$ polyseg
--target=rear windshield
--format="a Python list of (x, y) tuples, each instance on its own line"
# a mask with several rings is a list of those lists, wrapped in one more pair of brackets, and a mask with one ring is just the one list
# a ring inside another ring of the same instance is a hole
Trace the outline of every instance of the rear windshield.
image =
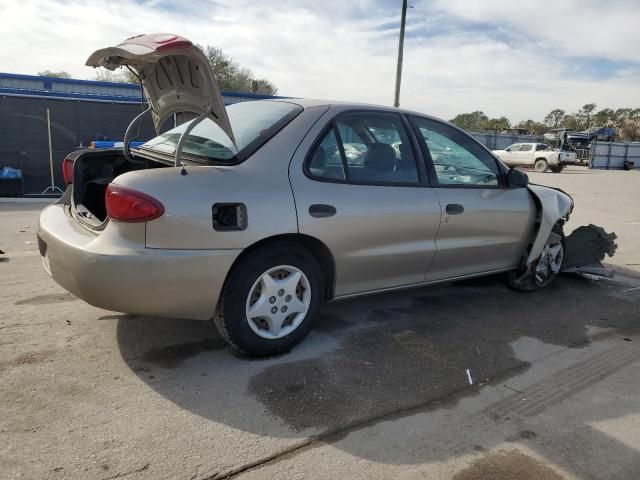
[[(227, 111), (236, 142), (235, 146), (220, 127), (211, 120), (206, 119), (196, 126), (186, 137), (182, 151), (182, 158), (202, 163), (229, 164), (237, 163), (245, 159), (259, 148), (303, 110), (301, 106), (291, 103), (265, 100), (259, 101), (241, 102), (228, 106)], [(174, 155), (181, 135), (191, 122), (187, 122), (166, 132), (142, 145), (141, 149), (154, 151), (163, 154)]]

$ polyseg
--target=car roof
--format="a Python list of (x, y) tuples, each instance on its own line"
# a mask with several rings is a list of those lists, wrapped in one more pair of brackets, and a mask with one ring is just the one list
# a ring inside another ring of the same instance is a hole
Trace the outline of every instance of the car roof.
[(289, 98), (281, 98), (257, 101), (276, 101), (294, 103), (306, 108), (322, 106), (338, 107), (342, 110), (355, 109), (372, 109), (420, 116), (446, 123), (452, 125), (451, 123), (441, 118), (430, 115), (423, 112), (408, 109), (404, 109), (390, 106), (375, 104), (322, 99), (298, 98), (293, 97)]

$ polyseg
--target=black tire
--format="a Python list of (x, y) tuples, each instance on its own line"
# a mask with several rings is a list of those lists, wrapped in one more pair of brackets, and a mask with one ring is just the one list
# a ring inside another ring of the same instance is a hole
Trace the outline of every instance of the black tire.
[[(215, 324), (223, 338), (241, 353), (255, 357), (263, 357), (285, 353), (305, 338), (319, 312), (323, 300), (324, 282), (321, 270), (314, 257), (296, 243), (283, 242), (262, 247), (250, 253), (233, 267), (226, 280), (220, 297), (214, 318)], [(275, 339), (266, 339), (256, 334), (249, 325), (245, 309), (248, 296), (256, 280), (270, 269), (282, 265), (289, 265), (295, 267), (304, 273), (309, 282), (311, 293), (310, 305), (302, 323), (287, 336)]]
[(560, 165), (552, 166), (550, 168), (553, 173), (561, 173), (563, 170), (565, 165), (561, 164)]
[[(535, 281), (534, 274), (535, 268), (538, 263), (539, 259), (534, 262), (528, 272), (524, 272), (521, 270), (513, 270), (507, 273), (507, 282), (509, 287), (515, 290), (526, 292), (536, 291), (547, 287), (554, 283), (558, 274), (553, 274), (547, 281), (542, 284)], [(560, 235), (563, 251), (566, 252), (566, 246), (565, 237), (562, 226), (556, 223), (551, 232)]]
[(539, 173), (542, 173), (547, 171), (548, 167), (548, 163), (546, 160), (542, 159), (537, 159), (534, 163), (534, 170)]

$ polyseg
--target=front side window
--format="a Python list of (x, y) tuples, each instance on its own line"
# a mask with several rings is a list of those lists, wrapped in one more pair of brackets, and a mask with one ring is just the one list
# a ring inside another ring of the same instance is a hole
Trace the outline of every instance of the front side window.
[(520, 151), (521, 145), (522, 144), (514, 144), (506, 148), (506, 151), (513, 152)]
[[(203, 163), (228, 164), (236, 163), (245, 158), (271, 138), (276, 132), (290, 121), (303, 109), (299, 106), (291, 102), (263, 101), (240, 102), (226, 107), (229, 119), (236, 140), (235, 147), (223, 130), (210, 119), (205, 119), (194, 128), (186, 138), (182, 152), (188, 160), (192, 160)], [(141, 149), (168, 155), (174, 155), (180, 138), (190, 122), (186, 122), (158, 136), (142, 145)]]
[(363, 184), (417, 184), (419, 180), (417, 166), (409, 138), (399, 115), (381, 112), (344, 113), (335, 120), (335, 124), (327, 131), (311, 155), (308, 165), (308, 172), (313, 177), (326, 180), (340, 180)]
[(464, 133), (445, 124), (429, 119), (414, 117), (414, 121), (426, 148), (431, 157), (438, 184), (443, 185), (478, 186), (499, 186), (500, 172), (496, 160), (487, 152), (472, 138)]
[(533, 147), (533, 145), (531, 144), (522, 144), (520, 151), (532, 151)]

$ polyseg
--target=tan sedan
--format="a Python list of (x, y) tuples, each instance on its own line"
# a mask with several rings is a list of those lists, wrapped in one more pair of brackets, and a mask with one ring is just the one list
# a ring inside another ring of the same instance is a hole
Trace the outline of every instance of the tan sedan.
[[(558, 190), (529, 184), (525, 173), (508, 169), (494, 155), (465, 132), (448, 123), (420, 113), (379, 106), (291, 99), (238, 103), (225, 108), (213, 75), (202, 53), (185, 38), (165, 35), (150, 35), (131, 38), (120, 45), (93, 53), (87, 64), (112, 68), (127, 65), (141, 77), (158, 132), (175, 116), (177, 125), (136, 149), (84, 150), (74, 152), (63, 162), (68, 188), (62, 199), (41, 213), (38, 229), (39, 245), (45, 267), (56, 281), (73, 294), (98, 307), (132, 314), (214, 320), (225, 338), (240, 351), (253, 355), (269, 355), (289, 350), (308, 333), (324, 301), (504, 272), (508, 272), (509, 284), (524, 291), (549, 286), (562, 267), (565, 245), (561, 227), (574, 206), (571, 197)], [(348, 155), (346, 145), (358, 145), (358, 155)], [(126, 146), (136, 128), (133, 122), (124, 138)]]

